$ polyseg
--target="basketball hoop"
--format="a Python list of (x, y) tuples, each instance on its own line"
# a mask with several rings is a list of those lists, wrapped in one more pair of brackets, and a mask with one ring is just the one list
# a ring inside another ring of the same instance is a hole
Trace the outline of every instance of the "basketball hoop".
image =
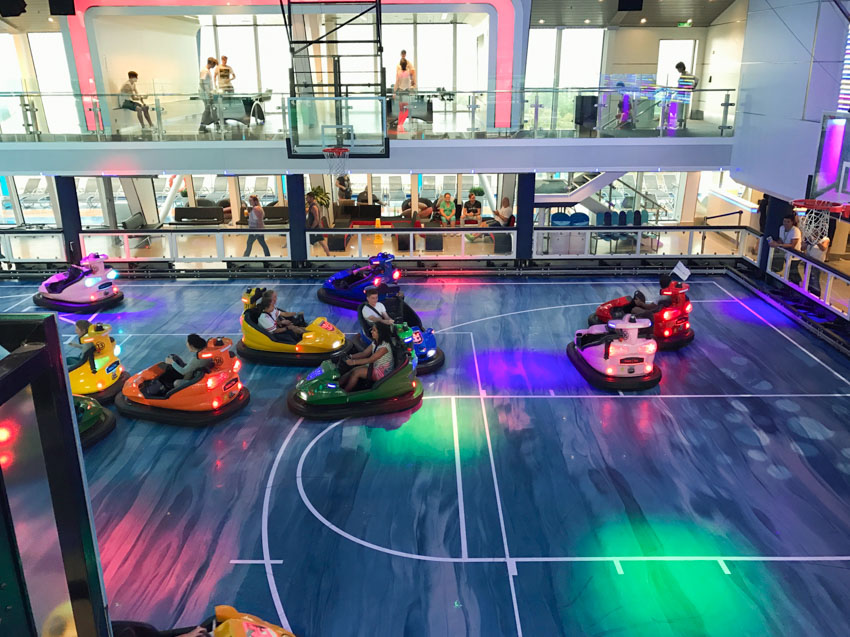
[(792, 201), (794, 208), (807, 210), (799, 224), (805, 239), (809, 244), (816, 244), (828, 235), (830, 215), (834, 214), (840, 217), (850, 213), (850, 205), (821, 200), (805, 199)]
[(327, 161), (329, 169), (329, 174), (335, 176), (347, 174), (347, 169), (350, 149), (345, 147), (329, 147), (323, 149), (323, 153)]

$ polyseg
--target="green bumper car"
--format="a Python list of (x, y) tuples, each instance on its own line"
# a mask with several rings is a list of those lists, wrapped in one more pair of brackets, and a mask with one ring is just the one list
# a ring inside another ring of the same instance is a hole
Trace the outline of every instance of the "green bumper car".
[(101, 406), (97, 400), (83, 396), (74, 395), (73, 400), (81, 443), (84, 448), (88, 448), (101, 440), (115, 428), (116, 418), (112, 412)]
[(287, 405), (292, 413), (312, 419), (330, 420), (348, 417), (368, 416), (403, 411), (417, 407), (422, 401), (423, 390), (421, 382), (416, 378), (416, 360), (409, 352), (402, 350), (397, 354), (393, 371), (383, 378), (367, 387), (347, 393), (340, 386), (340, 373), (333, 361), (327, 360), (298, 383), (288, 394)]

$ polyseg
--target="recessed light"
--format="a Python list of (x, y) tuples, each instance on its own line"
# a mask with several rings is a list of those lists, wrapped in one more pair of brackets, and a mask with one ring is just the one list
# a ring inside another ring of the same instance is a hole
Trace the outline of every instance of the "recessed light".
[(590, 23), (590, 19), (585, 19), (584, 22), (585, 24), (589, 24)]
[(48, 22), (53, 22), (54, 20), (52, 16), (50, 17), (48, 17)]
[(545, 20), (543, 19), (539, 19), (539, 24), (544, 24), (545, 22)]
[(642, 23), (640, 24), (644, 24), (648, 21), (647, 20), (646, 18), (641, 18), (640, 22)]

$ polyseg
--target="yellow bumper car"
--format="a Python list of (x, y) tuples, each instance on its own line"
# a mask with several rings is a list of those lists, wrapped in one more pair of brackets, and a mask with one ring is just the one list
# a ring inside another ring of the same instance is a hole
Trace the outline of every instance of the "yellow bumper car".
[(336, 360), (345, 356), (353, 345), (340, 330), (324, 317), (319, 317), (308, 323), (296, 319), (293, 323), (299, 324), (306, 331), (300, 336), (287, 332), (271, 335), (258, 324), (261, 311), (256, 305), (265, 290), (261, 288), (254, 288), (246, 291), (242, 298), (244, 309), (240, 319), (242, 336), (236, 347), (237, 353), (246, 360), (258, 363), (271, 365), (315, 367), (325, 360), (331, 359)]
[(120, 353), (120, 347), (110, 335), (111, 328), (108, 324), (97, 323), (90, 326), (88, 332), (80, 339), (80, 343), (93, 345), (78, 359), (71, 363), (69, 371), (70, 385), (72, 393), (93, 398), (102, 404), (110, 403), (121, 390), (129, 375), (123, 368), (118, 357)]

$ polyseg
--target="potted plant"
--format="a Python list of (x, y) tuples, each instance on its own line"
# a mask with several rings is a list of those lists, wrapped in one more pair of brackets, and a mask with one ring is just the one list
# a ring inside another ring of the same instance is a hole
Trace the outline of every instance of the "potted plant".
[(310, 193), (314, 196), (317, 204), (326, 211), (330, 205), (330, 195), (324, 189), (320, 184), (311, 189)]

